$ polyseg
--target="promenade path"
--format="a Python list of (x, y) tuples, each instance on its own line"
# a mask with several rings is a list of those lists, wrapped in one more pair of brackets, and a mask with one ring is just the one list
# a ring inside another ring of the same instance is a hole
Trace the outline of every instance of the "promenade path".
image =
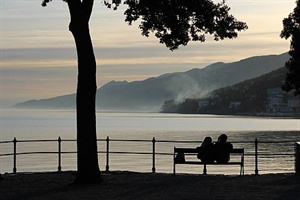
[(72, 183), (76, 176), (75, 172), (50, 173), (52, 172), (37, 173), (3, 174), (0, 183), (0, 199), (10, 200), (12, 199), (53, 200), (57, 199), (62, 200), (75, 200), (79, 199), (92, 200), (98, 199), (107, 200), (169, 200), (220, 199), (224, 200), (228, 199), (251, 200), (265, 199), (263, 200), (277, 199), (300, 200), (300, 176), (293, 174), (274, 174), (235, 176), (219, 175), (209, 175), (179, 174), (175, 176), (165, 173), (142, 173), (118, 171), (117, 172), (101, 173), (105, 182), (94, 185), (73, 185)]

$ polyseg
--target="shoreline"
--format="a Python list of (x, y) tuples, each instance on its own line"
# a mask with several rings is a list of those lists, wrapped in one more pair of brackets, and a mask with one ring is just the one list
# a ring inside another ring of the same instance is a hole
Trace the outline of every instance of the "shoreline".
[(67, 171), (65, 172), (45, 172), (8, 174), (1, 174), (2, 179), (0, 182), (0, 196), (4, 199), (43, 199), (47, 200), (60, 199), (71, 200), (80, 199), (91, 199), (124, 200), (135, 199), (142, 200), (146, 199), (157, 200), (163, 200), (170, 199), (174, 200), (189, 199), (273, 199), (300, 199), (300, 176), (293, 173), (267, 174), (259, 175), (246, 175), (242, 176), (230, 175), (214, 175), (180, 174), (175, 175), (167, 173), (145, 173), (125, 171), (101, 172), (104, 182), (92, 185), (74, 185), (72, 184), (76, 176), (76, 171)]

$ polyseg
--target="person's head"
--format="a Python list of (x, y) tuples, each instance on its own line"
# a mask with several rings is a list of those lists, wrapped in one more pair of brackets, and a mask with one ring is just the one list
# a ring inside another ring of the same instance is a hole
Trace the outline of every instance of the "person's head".
[(212, 144), (212, 138), (210, 137), (205, 137), (203, 142), (202, 145)]
[(227, 135), (226, 134), (222, 134), (218, 137), (218, 141), (221, 142), (225, 143), (227, 140)]

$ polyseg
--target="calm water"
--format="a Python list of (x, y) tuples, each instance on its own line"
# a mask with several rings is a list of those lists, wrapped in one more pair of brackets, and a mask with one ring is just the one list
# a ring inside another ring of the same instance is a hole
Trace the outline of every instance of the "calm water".
[[(97, 112), (97, 129), (98, 139), (105, 139), (108, 135), (110, 139), (131, 140), (149, 140), (144, 142), (135, 142), (115, 141), (110, 143), (110, 151), (119, 152), (152, 152), (152, 145), (151, 141), (154, 136), (157, 141), (156, 146), (156, 153), (172, 154), (174, 146), (181, 147), (196, 147), (205, 136), (211, 136), (214, 140), (222, 133), (226, 133), (235, 147), (244, 147), (246, 152), (245, 173), (250, 174), (254, 173), (254, 141), (256, 137), (259, 141), (259, 153), (264, 154), (275, 153), (294, 154), (294, 142), (300, 141), (300, 119), (282, 119), (205, 115), (191, 115), (148, 113), (121, 113)], [(11, 110), (2, 110), (0, 116), (0, 141), (12, 141), (15, 136), (18, 140), (45, 139), (56, 140), (59, 136), (63, 139), (76, 139), (76, 125), (75, 112), (71, 111)], [(127, 170), (143, 172), (150, 172), (152, 168), (152, 155), (113, 154), (113, 152), (110, 156), (110, 170)], [(42, 171), (57, 171), (57, 156), (49, 154), (39, 154), (37, 155), (18, 155), (17, 160), (17, 168), (19, 172)], [(280, 155), (276, 156), (260, 155), (259, 160), (259, 167), (260, 173), (292, 172), (294, 168), (294, 155)], [(17, 152), (48, 151), (57, 151), (57, 142), (24, 143), (18, 143)], [(156, 171), (172, 173), (172, 155), (156, 155)], [(76, 170), (76, 154), (62, 154), (62, 170)], [(212, 167), (208, 167), (208, 173), (238, 174), (239, 170), (238, 166), (226, 167)], [(13, 165), (12, 157), (0, 157), (0, 173), (12, 172)], [(191, 166), (185, 165), (177, 167), (177, 172), (202, 173), (202, 166)], [(75, 142), (62, 142), (62, 151), (76, 151)], [(13, 144), (0, 144), (0, 154), (13, 152)], [(105, 170), (105, 154), (99, 154), (100, 169)], [(106, 147), (105, 142), (98, 142), (98, 151), (105, 151)], [(161, 142), (165, 140), (180, 141), (195, 141), (195, 143), (183, 143)], [(279, 141), (286, 141), (283, 143), (276, 143)]]

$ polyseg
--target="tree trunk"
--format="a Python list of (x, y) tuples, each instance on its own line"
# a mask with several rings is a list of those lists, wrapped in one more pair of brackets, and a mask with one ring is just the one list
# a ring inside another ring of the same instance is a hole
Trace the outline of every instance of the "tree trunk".
[(78, 73), (77, 96), (76, 100), (77, 118), (77, 175), (75, 183), (93, 183), (102, 181), (98, 162), (97, 147), (96, 124), (96, 113), (95, 102), (97, 85), (96, 87), (96, 62), (93, 50), (93, 47), (89, 30), (89, 18), (91, 10), (87, 13), (88, 10), (83, 1), (81, 4), (80, 0), (69, 0), (68, 3), (71, 16), (71, 20), (69, 28), (73, 35), (76, 45), (78, 61)]

